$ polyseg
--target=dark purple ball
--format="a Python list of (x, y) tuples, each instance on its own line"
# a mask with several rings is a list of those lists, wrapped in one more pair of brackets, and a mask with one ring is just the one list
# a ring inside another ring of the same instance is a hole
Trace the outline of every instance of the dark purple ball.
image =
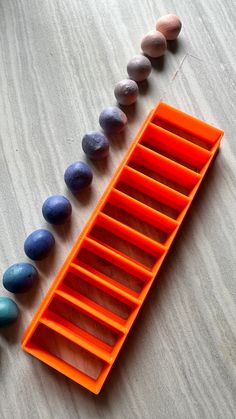
[(109, 133), (113, 133), (115, 134), (121, 132), (125, 127), (127, 123), (127, 118), (125, 114), (122, 110), (117, 107), (106, 107), (101, 113), (99, 117), (99, 121), (100, 125), (105, 132)]
[(67, 186), (73, 194), (77, 194), (79, 192), (83, 189), (87, 187), (91, 184), (93, 177), (93, 175), (91, 169), (87, 163), (80, 161), (78, 161), (68, 166), (64, 174), (64, 179)]
[(70, 201), (65, 197), (61, 195), (55, 195), (48, 197), (43, 204), (42, 209), (42, 213), (46, 221), (51, 224), (56, 225), (60, 225), (66, 223), (70, 217), (72, 212), (72, 207)]
[(90, 131), (83, 136), (82, 141), (82, 148), (85, 153), (90, 159), (97, 160), (101, 159), (105, 157), (109, 154), (109, 142), (105, 135), (102, 133), (98, 131)]
[(26, 239), (24, 243), (24, 250), (26, 254), (30, 259), (35, 260), (41, 260), (47, 257), (51, 251), (55, 244), (55, 240), (54, 237), (51, 232), (45, 229), (40, 229), (33, 231)]

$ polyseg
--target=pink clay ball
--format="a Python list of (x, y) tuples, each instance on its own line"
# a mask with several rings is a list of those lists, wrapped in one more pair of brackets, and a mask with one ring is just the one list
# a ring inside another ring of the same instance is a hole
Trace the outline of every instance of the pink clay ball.
[(177, 16), (173, 14), (170, 14), (163, 16), (158, 19), (156, 25), (156, 30), (161, 32), (165, 37), (168, 40), (175, 40), (178, 36), (181, 30), (182, 26), (182, 24), (178, 16)]
[(167, 44), (166, 39), (162, 33), (158, 31), (154, 30), (152, 30), (146, 34), (142, 40), (141, 44), (141, 48), (145, 54), (153, 58), (157, 58), (165, 54), (165, 52), (167, 48)]

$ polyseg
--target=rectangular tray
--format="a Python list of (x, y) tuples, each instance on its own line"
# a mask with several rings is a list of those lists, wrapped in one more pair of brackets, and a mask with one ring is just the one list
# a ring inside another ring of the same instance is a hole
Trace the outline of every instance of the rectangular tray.
[(191, 203), (219, 147), (224, 132), (161, 102), (160, 102), (155, 109), (150, 112), (103, 195), (57, 276), (22, 339), (22, 348), (29, 353), (83, 386), (95, 394), (99, 393), (172, 243)]

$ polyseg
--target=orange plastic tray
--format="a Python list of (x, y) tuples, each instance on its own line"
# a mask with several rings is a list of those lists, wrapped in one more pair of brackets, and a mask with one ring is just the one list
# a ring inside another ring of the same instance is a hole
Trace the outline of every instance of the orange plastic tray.
[[(68, 257), (23, 337), (22, 348), (29, 353), (93, 392), (98, 394), (120, 350), (164, 259), (208, 168), (217, 152), (223, 132), (222, 131), (165, 104), (161, 102), (148, 116), (84, 229), (72, 249)], [(122, 246), (118, 245), (120, 239)]]

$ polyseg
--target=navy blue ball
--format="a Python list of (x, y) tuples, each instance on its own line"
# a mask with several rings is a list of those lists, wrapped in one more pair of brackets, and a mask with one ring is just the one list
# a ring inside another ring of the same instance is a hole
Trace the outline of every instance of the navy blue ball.
[(105, 157), (109, 154), (109, 142), (105, 135), (103, 133), (95, 131), (92, 131), (85, 134), (82, 139), (82, 148), (85, 153), (90, 159), (97, 160), (101, 159)]
[(60, 225), (66, 223), (70, 217), (72, 212), (72, 207), (70, 201), (65, 197), (61, 195), (55, 195), (48, 197), (43, 204), (42, 209), (42, 213), (46, 221), (51, 224), (56, 225)]
[(24, 250), (26, 254), (30, 259), (35, 260), (41, 260), (47, 257), (51, 251), (55, 244), (55, 240), (53, 235), (52, 234), (52, 233), (47, 230), (43, 229), (40, 229), (33, 231), (26, 239), (24, 243)]
[(115, 134), (121, 132), (125, 127), (127, 123), (127, 118), (125, 114), (120, 108), (116, 107), (106, 107), (101, 113), (99, 117), (99, 121), (100, 125), (105, 132), (109, 133), (113, 133)]
[(34, 266), (28, 263), (17, 263), (10, 266), (5, 272), (3, 276), (3, 284), (5, 288), (9, 291), (13, 293), (23, 293), (28, 291), (34, 286), (38, 279), (38, 272)]
[(67, 186), (73, 194), (77, 194), (79, 192), (83, 189), (87, 187), (91, 184), (93, 177), (93, 175), (91, 169), (87, 163), (80, 161), (78, 161), (68, 166), (64, 174), (64, 179)]
[(11, 299), (7, 297), (0, 297), (0, 327), (6, 326), (11, 324), (14, 323), (17, 319), (19, 315), (19, 310), (17, 304)]

